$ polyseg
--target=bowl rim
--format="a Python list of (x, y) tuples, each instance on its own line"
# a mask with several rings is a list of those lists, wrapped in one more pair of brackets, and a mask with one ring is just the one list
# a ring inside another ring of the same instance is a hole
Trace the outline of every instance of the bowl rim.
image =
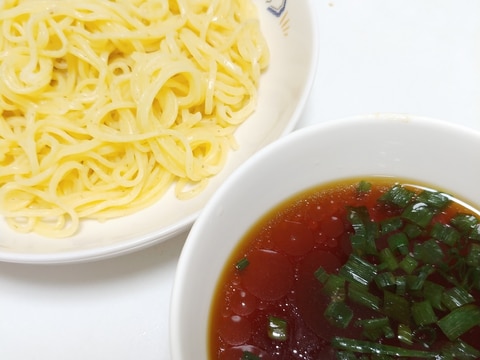
[[(361, 122), (366, 123), (386, 122), (411, 123), (416, 127), (423, 126), (432, 127), (443, 133), (452, 132), (455, 136), (469, 138), (471, 143), (478, 144), (480, 150), (480, 131), (462, 125), (431, 117), (400, 113), (384, 113), (380, 112), (361, 115), (350, 116), (314, 124), (295, 131), (263, 148), (243, 164), (221, 185), (210, 199), (198, 218), (193, 225), (182, 249), (177, 266), (170, 298), (169, 331), (172, 360), (186, 360), (182, 355), (182, 349), (185, 345), (181, 338), (182, 330), (181, 326), (182, 304), (182, 298), (185, 287), (185, 280), (188, 275), (190, 261), (199, 245), (197, 240), (202, 233), (203, 228), (214, 210), (221, 202), (225, 195), (233, 189), (235, 184), (255, 167), (262, 163), (276, 152), (302, 139), (314, 136), (320, 132), (332, 130)], [(480, 198), (468, 203), (480, 209)]]

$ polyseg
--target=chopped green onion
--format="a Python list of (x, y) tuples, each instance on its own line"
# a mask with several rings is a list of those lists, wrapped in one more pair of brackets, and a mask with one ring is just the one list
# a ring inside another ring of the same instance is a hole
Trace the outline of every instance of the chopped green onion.
[(348, 287), (348, 298), (353, 301), (366, 307), (377, 311), (380, 309), (381, 303), (381, 299), (377, 296), (368, 291), (368, 287), (357, 283), (350, 283)]
[(434, 238), (441, 241), (450, 246), (454, 246), (460, 239), (461, 235), (459, 231), (453, 227), (449, 225), (440, 223), (436, 223), (431, 227), (430, 235)]
[(409, 239), (413, 239), (416, 238), (422, 234), (423, 230), (420, 226), (419, 226), (415, 224), (409, 223), (407, 224), (406, 224), (403, 230), (403, 231), (407, 236)]
[(387, 316), (401, 323), (404, 323), (409, 320), (410, 316), (410, 306), (408, 301), (403, 297), (393, 293), (389, 291), (384, 291), (383, 302), (383, 313)]
[(471, 289), (472, 288), (478, 290), (480, 290), (480, 267), (470, 267), (468, 270), (464, 279), (465, 282), (466, 280), (468, 285), (469, 284)]
[(425, 228), (431, 221), (435, 213), (429, 206), (424, 203), (414, 203), (407, 206), (402, 213), (402, 218), (406, 219), (419, 226)]
[(378, 200), (387, 204), (394, 205), (398, 207), (403, 208), (408, 205), (415, 195), (415, 193), (400, 185), (396, 184), (383, 194)]
[(467, 234), (477, 225), (479, 221), (475, 216), (470, 214), (458, 213), (451, 219), (450, 223), (458, 229), (465, 234)]
[(480, 266), (480, 244), (472, 243), (470, 246), (466, 259), (466, 261), (469, 266), (476, 267)]
[(357, 188), (357, 192), (360, 193), (366, 193), (370, 191), (371, 189), (372, 184), (371, 183), (364, 180), (362, 180), (358, 183)]
[(393, 288), (396, 284), (396, 279), (392, 272), (381, 272), (374, 277), (374, 280), (378, 288), (382, 289), (386, 289)]
[(475, 299), (469, 292), (464, 289), (460, 287), (456, 287), (446, 290), (442, 295), (442, 303), (450, 310), (457, 308), (470, 303), (474, 303)]
[(427, 280), (425, 281), (422, 289), (424, 298), (429, 301), (432, 307), (438, 310), (443, 310), (445, 309), (442, 303), (442, 297), (445, 290), (443, 286), (433, 282)]
[(397, 338), (399, 341), (408, 345), (412, 345), (413, 343), (413, 335), (411, 330), (409, 326), (405, 324), (400, 324), (398, 325), (397, 334)]
[(328, 278), (323, 287), (323, 292), (333, 300), (337, 301), (341, 301), (345, 300), (346, 295), (345, 282), (344, 278), (334, 274), (330, 274)]
[(476, 305), (470, 304), (455, 309), (445, 316), (439, 320), (438, 320), (437, 324), (447, 337), (450, 340), (455, 340), (473, 327), (480, 324), (480, 309)]
[(413, 254), (416, 259), (423, 262), (427, 264), (438, 264), (444, 261), (444, 254), (439, 244), (433, 239), (429, 239), (421, 243), (415, 243), (413, 250)]
[(383, 328), (384, 333), (384, 337), (387, 339), (393, 339), (395, 337), (395, 333), (391, 327), (390, 328), (390, 325)]
[(377, 273), (376, 266), (370, 263), (364, 259), (354, 254), (351, 254), (347, 262), (341, 267), (338, 274), (347, 280), (359, 283), (365, 285), (369, 284), (373, 279)]
[(407, 349), (399, 347), (387, 345), (375, 342), (351, 339), (339, 337), (334, 337), (332, 340), (332, 346), (336, 349), (358, 353), (367, 354), (373, 354), (414, 358), (430, 358), (435, 359), (438, 355), (437, 353), (411, 349)]
[(426, 203), (428, 205), (436, 209), (440, 210), (445, 208), (450, 202), (451, 204), (451, 200), (448, 195), (445, 194), (441, 192), (436, 191), (424, 190), (417, 196), (417, 201)]
[(425, 300), (420, 302), (413, 303), (411, 309), (412, 316), (416, 324), (419, 326), (429, 325), (434, 323), (437, 321), (437, 317), (429, 301)]
[(472, 360), (480, 358), (480, 351), (468, 344), (461, 340), (456, 341), (451, 343), (447, 343), (442, 350), (442, 355), (447, 356), (452, 359)]
[(405, 273), (410, 274), (412, 274), (417, 267), (418, 265), (418, 261), (410, 255), (406, 255), (399, 264), (399, 267), (405, 271)]
[(352, 253), (357, 254), (364, 254), (365, 252), (366, 244), (366, 240), (365, 236), (356, 234), (352, 234), (350, 237), (350, 241), (352, 248)]
[(402, 228), (403, 224), (403, 220), (399, 217), (391, 217), (393, 218), (388, 218), (380, 222), (380, 233), (382, 234), (386, 234), (391, 233), (398, 230)]
[(359, 235), (365, 236), (367, 234), (367, 230), (365, 224), (370, 222), (370, 218), (367, 207), (362, 206), (360, 207), (347, 207), (347, 218), (353, 228), (355, 233)]
[[(459, 279), (455, 274), (451, 272), (452, 268), (453, 267), (446, 262), (445, 263), (441, 263), (437, 265), (437, 273), (443, 277), (446, 280), (455, 286), (462, 286), (460, 281), (463, 276), (462, 274)], [(453, 266), (461, 275), (466, 269), (466, 258), (457, 258), (457, 261)], [(460, 254), (456, 253), (455, 257), (458, 257)]]
[(352, 246), (356, 253), (376, 254), (377, 250), (375, 241), (378, 234), (378, 224), (370, 219), (367, 207), (361, 206), (359, 207), (347, 207), (347, 218), (353, 228), (355, 233), (352, 240)]
[(235, 264), (235, 268), (240, 271), (244, 270), (249, 264), (249, 260), (245, 257), (241, 259)]
[(270, 339), (280, 341), (286, 341), (287, 339), (287, 323), (284, 319), (273, 316), (269, 316), (268, 320), (268, 335)]
[(397, 269), (398, 267), (398, 262), (392, 251), (388, 248), (385, 248), (380, 251), (379, 255), (380, 259), (382, 262), (380, 266), (389, 270), (389, 271), (393, 271)]
[(476, 224), (476, 226), (475, 224), (468, 235), (468, 238), (475, 241), (480, 241), (480, 224)]
[(328, 280), (329, 276), (329, 274), (327, 273), (323, 267), (319, 267), (314, 273), (314, 277), (320, 282), (323, 284)]
[(407, 283), (406, 276), (400, 275), (402, 276), (396, 276), (395, 280), (395, 284), (396, 288), (395, 292), (397, 295), (404, 296), (406, 292), (407, 287)]
[(324, 315), (329, 322), (333, 325), (340, 328), (346, 328), (349, 324), (353, 317), (353, 312), (351, 308), (342, 301), (332, 301), (327, 307), (324, 313)]
[(414, 291), (418, 291), (422, 289), (426, 280), (428, 276), (434, 272), (434, 268), (430, 265), (428, 264), (419, 268), (417, 274), (412, 276), (412, 275), (407, 278), (407, 285), (409, 289)]
[(387, 238), (387, 240), (389, 247), (391, 251), (397, 251), (402, 255), (407, 255), (409, 250), (408, 246), (409, 242), (407, 235), (405, 233), (401, 232), (402, 233), (397, 233), (393, 234)]
[(390, 325), (389, 319), (386, 317), (381, 317), (383, 318), (378, 318), (358, 320), (355, 325), (362, 327), (363, 331), (362, 333), (367, 339), (372, 340), (377, 340), (383, 337), (390, 338), (394, 335)]

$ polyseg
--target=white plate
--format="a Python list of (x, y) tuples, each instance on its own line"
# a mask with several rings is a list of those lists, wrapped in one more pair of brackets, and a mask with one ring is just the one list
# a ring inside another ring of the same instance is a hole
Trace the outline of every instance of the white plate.
[(34, 234), (19, 234), (11, 230), (3, 219), (0, 220), (0, 261), (24, 263), (65, 263), (99, 259), (133, 251), (169, 239), (185, 230), (191, 225), (206, 202), (232, 171), (258, 150), (292, 130), (297, 122), (313, 82), (317, 55), (316, 25), (313, 16), (314, 12), (309, 0), (253, 0), (258, 6), (262, 29), (269, 45), (271, 54), (270, 66), (261, 79), (259, 93), (259, 103), (256, 112), (237, 130), (236, 137), (241, 148), (230, 155), (228, 163), (221, 173), (212, 180), (206, 190), (199, 196), (191, 200), (183, 201), (176, 199), (171, 191), (156, 204), (133, 215), (111, 220), (104, 223), (89, 220), (82, 223), (79, 233), (67, 239), (47, 239)]

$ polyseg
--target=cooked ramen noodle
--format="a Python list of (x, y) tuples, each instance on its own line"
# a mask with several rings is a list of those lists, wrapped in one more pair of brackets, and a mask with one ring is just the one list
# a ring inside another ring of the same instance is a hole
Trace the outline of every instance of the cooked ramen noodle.
[(1, 0), (0, 5), (0, 167), (0, 210), (11, 227), (20, 232), (33, 232), (50, 237), (67, 237), (77, 232), (84, 217), (102, 220), (129, 214), (151, 205), (173, 187), (177, 198), (188, 199), (202, 191), (210, 178), (221, 170), (230, 151), (236, 148), (234, 131), (255, 110), (260, 75), (269, 63), (269, 51), (261, 31), (256, 6), (249, 0), (16, 0)]

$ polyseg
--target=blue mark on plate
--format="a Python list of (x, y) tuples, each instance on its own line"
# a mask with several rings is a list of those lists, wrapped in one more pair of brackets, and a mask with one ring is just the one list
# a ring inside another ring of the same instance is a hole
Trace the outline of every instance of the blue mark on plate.
[(267, 3), (272, 4), (266, 9), (277, 17), (280, 17), (285, 10), (286, 6), (287, 0), (267, 0)]

